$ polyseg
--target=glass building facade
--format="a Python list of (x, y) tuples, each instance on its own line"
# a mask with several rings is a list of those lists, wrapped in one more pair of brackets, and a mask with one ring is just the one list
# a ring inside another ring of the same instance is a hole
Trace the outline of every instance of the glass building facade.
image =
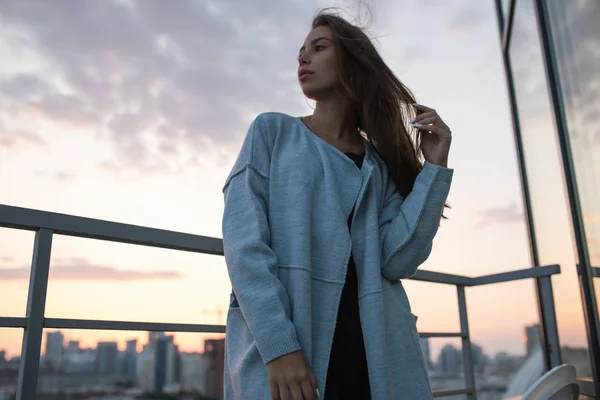
[[(556, 308), (556, 324), (560, 340), (560, 350), (556, 356), (546, 340), (546, 368), (566, 362), (575, 366), (580, 377), (593, 380), (597, 394), (599, 385), (600, 349), (598, 308), (600, 253), (600, 67), (600, 2), (596, 0), (496, 0), (496, 5), (515, 137), (518, 153), (533, 265), (560, 264), (562, 273), (552, 278)], [(545, 331), (550, 322), (544, 314), (544, 300), (540, 298), (540, 318)]]

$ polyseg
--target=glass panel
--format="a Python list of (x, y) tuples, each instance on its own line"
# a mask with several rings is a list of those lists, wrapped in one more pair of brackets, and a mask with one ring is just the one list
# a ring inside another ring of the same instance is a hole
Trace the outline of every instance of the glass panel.
[(600, 23), (600, 3), (596, 0), (583, 0), (576, 2), (568, 2), (552, 0), (548, 4), (553, 42), (555, 47), (560, 81), (563, 93), (569, 136), (582, 210), (591, 266), (600, 267), (600, 67)]
[[(426, 357), (429, 367), (429, 374), (432, 390), (436, 391), (454, 389), (465, 389), (465, 380), (463, 370), (463, 363), (461, 345), (461, 340), (457, 338), (422, 338), (421, 343), (424, 355)], [(419, 326), (419, 331), (423, 330)]]
[(560, 264), (562, 273), (553, 279), (556, 312), (564, 362), (569, 358), (573, 350), (584, 352), (584, 356), (577, 359), (575, 365), (580, 375), (590, 375), (591, 369), (587, 346), (587, 339), (580, 292), (576, 270), (577, 259), (574, 245), (571, 222), (557, 137), (552, 117), (534, 8), (532, 0), (519, 0), (516, 6), (514, 23), (509, 55), (514, 77), (517, 103), (532, 205), (533, 219), (541, 265)]
[(18, 379), (18, 374), (20, 363), (20, 357), (23, 334), (23, 330), (15, 328), (2, 328), (0, 331), (0, 399), (13, 399), (16, 394), (16, 387)]
[(28, 290), (34, 239), (35, 235), (33, 232), (13, 229), (0, 228), (0, 243), (2, 244), (0, 248), (0, 280), (1, 284), (0, 297), (0, 316), (9, 317), (23, 317), (26, 313), (27, 296)]
[(418, 316), (418, 327), (420, 331), (429, 332), (460, 332), (460, 326), (456, 287), (453, 285), (441, 284), (409, 280), (402, 283), (411, 302), (412, 313)]
[(224, 324), (231, 288), (224, 257), (103, 241), (54, 235), (46, 306), (46, 317), (62, 318), (97, 319), (127, 321)]
[(506, 21), (507, 17), (509, 7), (511, 0), (502, 0), (501, 3), (502, 7), (502, 11), (504, 15)]
[[(472, 288), (467, 289), (467, 302), (470, 331), (472, 342), (472, 353), (478, 399), (489, 400), (522, 395), (543, 372), (544, 362), (540, 345), (541, 341), (537, 310), (537, 298), (534, 284), (530, 281), (513, 282)], [(426, 291), (431, 298), (424, 305), (417, 301), (413, 305), (413, 312), (419, 316), (418, 329), (420, 333), (453, 332), (460, 332), (460, 326), (455, 286), (416, 282), (405, 282), (409, 296), (413, 291)], [(428, 367), (433, 390), (461, 389), (465, 387), (465, 382), (460, 339), (430, 338), (422, 338), (421, 343)], [(431, 310), (426, 307), (430, 304), (435, 304), (437, 309)], [(507, 296), (507, 293), (519, 294)], [(441, 329), (448, 326), (452, 329)], [(462, 396), (451, 397), (458, 399)]]
[[(529, 280), (468, 288), (468, 305), (484, 303), (482, 309), (468, 308), (470, 331), (473, 344), (473, 355), (475, 367), (477, 395), (477, 399), (503, 399), (523, 394), (544, 371), (544, 362), (540, 335), (539, 318), (537, 310), (537, 296), (534, 283)], [(518, 292), (519, 296), (509, 295)], [(505, 321), (512, 321), (508, 325)], [(493, 319), (488, 318), (493, 315)]]
[(216, 334), (146, 332), (125, 331), (45, 330), (42, 345), (42, 357), (36, 398), (54, 398), (59, 392), (68, 395), (86, 393), (96, 396), (122, 396), (135, 394), (155, 398), (162, 393), (180, 394), (185, 392), (191, 399), (195, 395), (204, 395), (208, 399), (222, 398), (224, 350), (224, 335)]

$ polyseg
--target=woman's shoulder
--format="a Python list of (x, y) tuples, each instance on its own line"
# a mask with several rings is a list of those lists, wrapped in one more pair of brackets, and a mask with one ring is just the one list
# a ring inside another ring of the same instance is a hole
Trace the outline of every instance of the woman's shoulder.
[(297, 124), (298, 117), (296, 117), (280, 112), (263, 112), (258, 115), (255, 119), (255, 123), (259, 123), (267, 129), (273, 129), (278, 130), (285, 127), (288, 127), (292, 124)]
[(290, 138), (296, 136), (292, 133), (297, 133), (301, 131), (302, 127), (301, 128), (302, 123), (299, 117), (295, 117), (281, 112), (263, 112), (256, 117), (252, 123), (252, 127), (250, 131), (255, 133), (254, 135), (258, 134), (262, 139), (269, 143), (269, 147), (273, 148), (276, 142), (285, 142)]

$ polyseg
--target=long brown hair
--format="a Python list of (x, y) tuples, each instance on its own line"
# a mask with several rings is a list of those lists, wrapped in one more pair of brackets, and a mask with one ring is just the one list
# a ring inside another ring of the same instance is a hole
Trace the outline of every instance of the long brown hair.
[(346, 126), (363, 133), (367, 140), (377, 151), (387, 166), (391, 178), (402, 196), (406, 197), (413, 188), (416, 177), (423, 168), (422, 155), (419, 145), (419, 136), (416, 129), (407, 129), (410, 119), (415, 116), (415, 111), (411, 104), (416, 102), (413, 94), (394, 74), (385, 63), (368, 37), (362, 29), (350, 23), (340, 16), (326, 9), (319, 12), (313, 19), (312, 28), (327, 26), (332, 30), (338, 61), (340, 80), (350, 102), (346, 115)]

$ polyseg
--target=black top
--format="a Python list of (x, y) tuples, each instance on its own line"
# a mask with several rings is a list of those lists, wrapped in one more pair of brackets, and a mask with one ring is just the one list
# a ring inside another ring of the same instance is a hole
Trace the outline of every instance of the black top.
[[(326, 399), (370, 399), (370, 391), (365, 350), (359, 313), (358, 296), (358, 281), (355, 263), (351, 255), (349, 262), (345, 282), (340, 301), (335, 332), (332, 345), (326, 387)], [(362, 167), (364, 154), (346, 153), (356, 164), (358, 168)], [(348, 221), (348, 228), (350, 229), (354, 212), (353, 208)]]

